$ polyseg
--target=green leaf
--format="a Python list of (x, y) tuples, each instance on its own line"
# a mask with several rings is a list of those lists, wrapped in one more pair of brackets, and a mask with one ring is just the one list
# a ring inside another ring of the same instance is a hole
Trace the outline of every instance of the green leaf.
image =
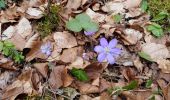
[(4, 42), (0, 41), (0, 53), (3, 49), (3, 43)]
[(83, 27), (85, 31), (90, 32), (94, 32), (98, 31), (99, 27), (97, 23), (93, 22), (86, 22), (82, 24), (82, 28)]
[(146, 60), (153, 62), (152, 58), (149, 56), (151, 55), (149, 55), (144, 52), (138, 52), (138, 55)]
[(153, 35), (157, 36), (155, 37), (159, 37), (163, 36), (163, 29), (162, 28), (159, 24), (153, 23), (151, 25), (147, 26), (147, 30), (153, 33)]
[(147, 80), (145, 87), (148, 88), (150, 88), (153, 82), (152, 80)]
[(117, 23), (119, 23), (122, 19), (122, 15), (118, 14), (117, 14), (113, 16), (113, 20)]
[(0, 0), (0, 11), (3, 7), (4, 9), (6, 5), (5, 6), (5, 1), (4, 0)]
[(152, 19), (152, 21), (159, 21), (167, 17), (168, 15), (168, 13), (164, 11), (161, 12)]
[(87, 14), (83, 13), (78, 15), (74, 18), (80, 22), (80, 24), (84, 24), (82, 23), (87, 22), (91, 21), (90, 15), (89, 17)]
[(74, 68), (71, 70), (71, 74), (79, 80), (82, 81), (88, 81), (89, 78), (88, 77), (85, 71), (81, 69)]
[(136, 88), (137, 88), (138, 84), (138, 82), (137, 81), (133, 81), (131, 82), (130, 83), (130, 84), (126, 86), (122, 87), (123, 89), (128, 90), (132, 90)]
[(71, 19), (70, 21), (66, 23), (66, 27), (70, 30), (76, 32), (80, 32), (82, 29), (81, 25), (78, 20), (74, 19)]
[(141, 4), (141, 8), (143, 12), (146, 12), (148, 8), (148, 4), (147, 0), (142, 0)]

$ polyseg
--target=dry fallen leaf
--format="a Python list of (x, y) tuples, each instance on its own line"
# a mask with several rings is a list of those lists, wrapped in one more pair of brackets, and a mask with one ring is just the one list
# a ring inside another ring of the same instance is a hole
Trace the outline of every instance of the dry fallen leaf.
[(2, 35), (4, 35), (4, 37), (2, 37), (2, 40), (10, 39), (16, 31), (16, 28), (14, 26), (10, 26), (4, 31), (3, 31)]
[(69, 87), (67, 86), (71, 85), (72, 81), (73, 83), (73, 78), (68, 74), (68, 70), (65, 68), (63, 72), (63, 79), (62, 77), (63, 81), (63, 86), (65, 87)]
[(34, 89), (32, 85), (32, 81), (31, 80), (32, 76), (32, 72), (34, 72), (30, 69), (26, 71), (21, 74), (16, 81), (15, 81), (10, 85), (6, 88), (3, 94), (1, 99), (6, 100), (15, 100), (16, 97), (20, 94), (24, 93), (30, 95), (33, 93)]
[(89, 65), (84, 69), (90, 79), (94, 80), (98, 78), (100, 76), (104, 69), (104, 66), (102, 64), (98, 63), (93, 63)]
[(85, 94), (94, 93), (98, 93), (99, 92), (99, 88), (96, 86), (94, 86), (88, 83), (80, 82), (76, 82), (75, 85), (76, 83), (76, 88), (77, 86), (81, 94)]
[(47, 78), (48, 68), (48, 63), (35, 63), (33, 66), (41, 73), (43, 77)]
[(81, 6), (82, 0), (68, 0), (66, 7), (68, 9), (78, 10), (76, 9), (79, 8)]
[(131, 8), (139, 7), (142, 0), (132, 0), (134, 1), (130, 0), (126, 0), (124, 3), (125, 8), (129, 9), (128, 8), (130, 9)]
[(43, 16), (43, 12), (36, 8), (31, 8), (31, 7), (27, 9), (26, 13), (32, 17), (36, 19), (38, 19), (42, 17)]
[(159, 66), (158, 66), (162, 71), (164, 73), (170, 73), (170, 61), (168, 60), (163, 59), (161, 60), (157, 60), (157, 62)]
[(59, 66), (57, 66), (53, 68), (51, 73), (50, 74), (49, 80), (48, 80), (50, 85), (52, 88), (53, 89), (57, 89), (61, 87), (62, 85), (63, 87), (63, 81), (62, 77), (66, 77), (62, 75), (64, 74), (63, 73), (65, 66), (61, 65)]
[(150, 55), (150, 56), (154, 62), (155, 61), (162, 59), (165, 59), (170, 57), (169, 51), (165, 45), (153, 43), (145, 43), (144, 45), (143, 43), (142, 50), (142, 51), (149, 55)]
[(61, 55), (60, 58), (60, 60), (66, 63), (74, 62), (76, 60), (78, 52), (78, 48), (76, 46), (75, 48), (65, 49)]
[(29, 20), (24, 17), (19, 21), (19, 22), (17, 26), (16, 27), (18, 35), (19, 34), (24, 38), (25, 38), (30, 35), (31, 35), (32, 31), (32, 27), (29, 21)]
[(54, 35), (54, 39), (56, 44), (58, 48), (71, 48), (77, 46), (77, 42), (75, 37), (70, 33), (66, 31), (62, 32), (55, 32)]

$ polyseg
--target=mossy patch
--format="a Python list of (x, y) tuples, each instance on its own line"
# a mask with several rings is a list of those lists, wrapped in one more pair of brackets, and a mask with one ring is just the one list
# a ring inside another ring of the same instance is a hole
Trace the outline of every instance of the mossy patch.
[(51, 10), (49, 10), (50, 12), (44, 14), (44, 16), (40, 22), (39, 21), (37, 29), (40, 33), (41, 38), (43, 38), (51, 34), (53, 30), (54, 32), (56, 28), (57, 27), (59, 22), (59, 18), (58, 14), (60, 10), (60, 6), (54, 4), (52, 5), (51, 5), (49, 9)]
[(148, 0), (148, 3), (149, 9), (148, 9), (151, 16), (151, 17), (155, 17), (156, 16), (160, 13), (162, 12), (166, 12), (169, 14), (165, 19), (155, 22), (158, 23), (160, 26), (161, 24), (166, 33), (169, 29), (168, 29), (170, 26), (170, 1), (168, 0)]

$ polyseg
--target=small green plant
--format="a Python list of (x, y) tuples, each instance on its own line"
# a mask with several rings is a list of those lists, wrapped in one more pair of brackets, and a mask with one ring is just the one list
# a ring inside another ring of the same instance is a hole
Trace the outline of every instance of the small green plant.
[(4, 0), (0, 0), (0, 10), (6, 7), (5, 1)]
[(163, 29), (162, 28), (159, 24), (153, 23), (149, 25), (148, 24), (147, 29), (148, 31), (152, 32), (153, 35), (157, 37), (162, 37), (163, 35)]
[(20, 63), (22, 60), (23, 62), (24, 57), (21, 52), (18, 52), (15, 48), (15, 47), (11, 42), (7, 41), (0, 41), (0, 52), (2, 52), (2, 54), (13, 59), (15, 62)]
[(73, 68), (71, 71), (71, 74), (79, 80), (82, 81), (88, 81), (89, 79), (85, 71), (82, 69)]
[(127, 86), (121, 87), (117, 87), (109, 88), (108, 90), (109, 94), (113, 94), (112, 93), (115, 95), (119, 95), (121, 92), (126, 91), (132, 90), (136, 88), (137, 88), (138, 84), (138, 82), (137, 81), (134, 81), (130, 82)]
[(43, 16), (42, 21), (38, 23), (38, 28), (37, 28), (40, 33), (41, 38), (43, 38), (47, 36), (53, 32), (51, 31), (54, 31), (58, 25), (59, 19), (58, 12), (59, 14), (60, 8), (58, 5), (52, 5), (48, 8), (51, 9), (49, 11), (51, 12), (44, 14), (44, 18)]
[(70, 20), (66, 23), (66, 27), (70, 30), (74, 32), (79, 32), (83, 29), (88, 32), (94, 32), (98, 31), (98, 24), (92, 21), (91, 19), (87, 14), (83, 13), (76, 16), (76, 17)]
[(146, 88), (150, 88), (153, 82), (150, 78), (148, 81), (147, 79), (145, 86)]
[(123, 17), (121, 14), (117, 14), (113, 16), (113, 20), (117, 23), (120, 23)]
[(138, 55), (142, 58), (151, 62), (153, 62), (152, 58), (150, 57), (151, 56), (146, 53), (142, 51), (137, 53), (139, 54)]

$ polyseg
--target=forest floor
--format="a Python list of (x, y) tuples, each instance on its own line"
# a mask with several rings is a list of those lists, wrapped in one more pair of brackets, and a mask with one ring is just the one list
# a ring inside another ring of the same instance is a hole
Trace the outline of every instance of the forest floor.
[(169, 0), (86, 0), (0, 0), (0, 100), (170, 100), (170, 4)]

